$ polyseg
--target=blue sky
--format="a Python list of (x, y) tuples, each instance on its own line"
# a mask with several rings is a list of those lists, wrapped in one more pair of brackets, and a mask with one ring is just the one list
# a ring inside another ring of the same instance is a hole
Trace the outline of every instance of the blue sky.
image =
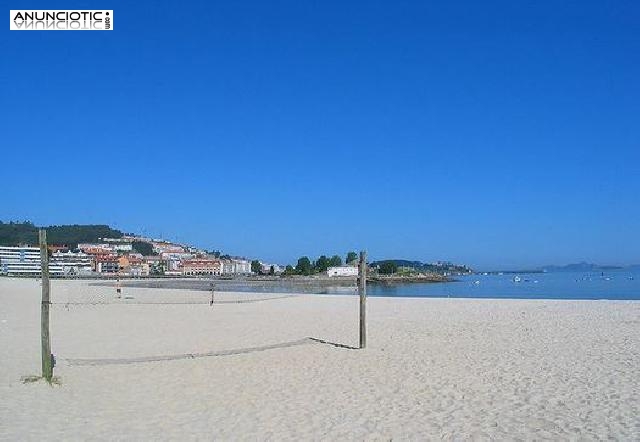
[[(366, 1), (184, 2), (180, 10), (169, 2), (67, 1), (56, 6), (68, 9), (114, 9), (113, 32), (18, 32), (5, 29), (0, 40), (1, 164), (0, 219), (28, 219), (40, 225), (71, 223), (106, 223), (126, 231), (166, 237), (236, 254), (288, 264), (304, 253), (312, 257), (366, 248), (372, 258), (446, 259), (482, 268), (509, 268), (581, 261), (617, 264), (640, 263), (640, 27), (640, 5), (637, 1), (525, 2), (388, 2)], [(48, 2), (13, 0), (8, 9), (47, 9)]]

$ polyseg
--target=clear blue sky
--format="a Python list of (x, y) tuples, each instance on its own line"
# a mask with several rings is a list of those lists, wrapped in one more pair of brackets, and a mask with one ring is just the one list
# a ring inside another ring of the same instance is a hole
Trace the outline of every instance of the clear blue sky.
[[(182, 2), (180, 11), (172, 2), (67, 0), (55, 6), (68, 9), (114, 9), (114, 32), (17, 32), (4, 29), (0, 41), (1, 162), (0, 219), (29, 219), (37, 224), (108, 223), (122, 230), (172, 238), (227, 252), (288, 264), (304, 253), (312, 257), (366, 248), (372, 258), (448, 259), (482, 268), (513, 267), (582, 261), (616, 264), (640, 263), (640, 1), (603, 1), (387, 2), (368, 1)], [(48, 9), (50, 2), (13, 0), (7, 9)]]

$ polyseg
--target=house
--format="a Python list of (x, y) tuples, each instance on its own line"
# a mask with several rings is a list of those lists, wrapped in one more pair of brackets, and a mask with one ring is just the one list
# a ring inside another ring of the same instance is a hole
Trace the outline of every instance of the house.
[(80, 243), (77, 248), (81, 251), (87, 254), (94, 255), (112, 255), (115, 251), (107, 244), (100, 244)]
[(145, 276), (149, 276), (150, 270), (149, 264), (144, 261), (141, 257), (135, 256), (133, 253), (128, 255), (120, 256), (118, 259), (119, 268), (122, 273), (126, 275), (138, 277)]
[(273, 268), (274, 272), (274, 274), (279, 274), (283, 272), (283, 269), (277, 264), (275, 264), (261, 263), (261, 272), (265, 274), (269, 274), (271, 272), (271, 268)]
[(149, 267), (149, 272), (154, 275), (163, 274), (168, 270), (167, 261), (163, 260), (160, 256), (156, 255), (148, 256), (144, 257), (144, 260)]
[(105, 274), (115, 274), (119, 273), (120, 269), (119, 261), (117, 255), (108, 255), (103, 254), (99, 255), (96, 255), (94, 259), (94, 271), (98, 273)]
[(358, 277), (358, 267), (352, 266), (340, 266), (338, 267), (329, 267), (327, 270), (327, 275), (331, 277)]
[(102, 238), (102, 241), (106, 243), (114, 250), (120, 252), (128, 252), (132, 251), (132, 241), (127, 238)]

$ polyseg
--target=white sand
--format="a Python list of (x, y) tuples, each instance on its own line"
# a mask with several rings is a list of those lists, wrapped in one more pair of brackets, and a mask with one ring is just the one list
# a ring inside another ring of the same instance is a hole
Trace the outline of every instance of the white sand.
[[(224, 303), (209, 307), (207, 292), (147, 289), (124, 289), (136, 299), (115, 301), (113, 288), (88, 286), (86, 282), (54, 280), (52, 284), (52, 348), (59, 361), (54, 373), (62, 379), (62, 386), (51, 387), (43, 383), (23, 384), (20, 376), (40, 373), (40, 287), (38, 281), (0, 278), (0, 440), (120, 439), (332, 439), (603, 439), (640, 440), (640, 302), (417, 299), (368, 298), (369, 344), (367, 350), (352, 350), (301, 339), (311, 337), (353, 346), (358, 345), (356, 296), (302, 296), (243, 303)], [(292, 346), (245, 353), (115, 365), (78, 365), (77, 359), (119, 359), (216, 352), (294, 342)], [(254, 294), (223, 294), (218, 300), (262, 298)], [(190, 301), (203, 304), (131, 304), (157, 301)], [(63, 305), (68, 302), (109, 302), (105, 305)]]

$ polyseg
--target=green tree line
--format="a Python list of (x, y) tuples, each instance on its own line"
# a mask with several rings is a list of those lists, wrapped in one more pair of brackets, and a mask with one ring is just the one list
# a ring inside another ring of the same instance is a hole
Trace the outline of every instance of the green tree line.
[[(71, 248), (76, 248), (79, 243), (87, 243), (98, 242), (100, 238), (108, 237), (111, 238), (119, 238), (123, 236), (122, 232), (105, 225), (54, 225), (44, 227), (47, 231), (47, 240), (49, 244), (65, 245)], [(0, 221), (0, 245), (7, 246), (16, 246), (21, 244), (34, 245), (38, 245), (38, 227), (29, 221), (19, 222), (10, 222), (6, 223)]]
[[(321, 255), (317, 260), (313, 261), (307, 256), (303, 256), (299, 258), (295, 267), (290, 265), (286, 266), (284, 273), (286, 275), (302, 275), (307, 276), (326, 272), (329, 267), (334, 267), (341, 266), (343, 262), (342, 258), (338, 255), (334, 255), (330, 257), (326, 255)], [(353, 264), (357, 260), (358, 256), (356, 252), (348, 252), (344, 261), (348, 264)]]

